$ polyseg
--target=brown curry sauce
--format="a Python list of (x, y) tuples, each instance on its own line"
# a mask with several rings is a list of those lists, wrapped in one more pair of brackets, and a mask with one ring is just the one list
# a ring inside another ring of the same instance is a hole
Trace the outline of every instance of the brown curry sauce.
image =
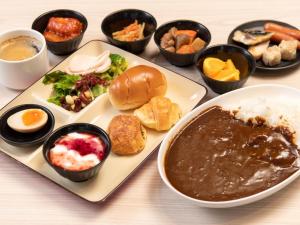
[(261, 123), (254, 125), (250, 123), (246, 123), (234, 117), (234, 115), (218, 106), (214, 106), (203, 112), (187, 126), (180, 133), (171, 143), (165, 159), (165, 168), (167, 177), (172, 185), (178, 190), (186, 195), (197, 199), (211, 201), (224, 201), (237, 199), (255, 194), (271, 187), (279, 183), (287, 178), (299, 169), (299, 150), (293, 142), (293, 134), (287, 129), (269, 127)]

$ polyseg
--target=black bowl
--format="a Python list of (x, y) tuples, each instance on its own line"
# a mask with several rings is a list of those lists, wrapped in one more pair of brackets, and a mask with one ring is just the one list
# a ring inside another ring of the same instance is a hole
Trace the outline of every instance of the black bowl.
[[(172, 64), (176, 66), (187, 66), (193, 64), (194, 64), (198, 54), (203, 51), (210, 42), (211, 40), (211, 35), (208, 29), (203, 25), (197, 22), (189, 20), (175, 20), (177, 21), (172, 21), (164, 24), (159, 27), (156, 31), (154, 35), (154, 40), (156, 44), (160, 50), (161, 54)], [(179, 54), (171, 52), (168, 51), (160, 47), (160, 44), (162, 36), (169, 31), (171, 27), (175, 27), (178, 29), (188, 29), (193, 30), (197, 32), (197, 37), (198, 37), (205, 41), (206, 43), (205, 47), (199, 51), (196, 52), (191, 54)]]
[[(202, 52), (198, 57), (197, 64), (197, 68), (205, 82), (211, 89), (217, 93), (222, 94), (229, 91), (242, 87), (247, 80), (250, 75), (254, 73), (256, 65), (255, 60), (252, 56), (246, 49), (233, 45), (217, 45), (209, 48)], [(240, 80), (236, 81), (221, 81), (215, 80), (205, 75), (203, 71), (203, 61), (208, 57), (215, 57), (225, 61), (228, 59), (231, 59), (236, 67), (240, 72)]]
[[(55, 124), (55, 119), (51, 111), (48, 109), (40, 105), (32, 104), (23, 104), (25, 105), (20, 105), (12, 108), (7, 111), (1, 116), (0, 121), (0, 137), (6, 142), (11, 145), (21, 147), (26, 147), (35, 146), (41, 143), (49, 136), (53, 129)], [(30, 108), (39, 109), (40, 109), (46, 112), (48, 116), (48, 120), (47, 122), (42, 128), (35, 132), (29, 133), (24, 133), (18, 132), (9, 127), (7, 123), (7, 119), (12, 115), (20, 111), (27, 109), (32, 109)]]
[(80, 13), (76, 11), (65, 9), (57, 9), (59, 10), (55, 10), (47, 12), (41, 15), (37, 18), (34, 21), (32, 25), (32, 29), (36, 30), (41, 33), (43, 34), (43, 33), (47, 26), (48, 22), (51, 17), (64, 17), (75, 18), (79, 20), (83, 25), (83, 29), (80, 35), (75, 37), (72, 39), (66, 41), (58, 42), (53, 42), (46, 40), (47, 46), (48, 48), (53, 54), (58, 55), (66, 55), (71, 53), (75, 51), (78, 47), (83, 37), (85, 31), (86, 31), (88, 24), (86, 17)]
[[(111, 148), (111, 143), (110, 139), (108, 135), (105, 131), (98, 127), (94, 125), (86, 123), (74, 123), (62, 127), (53, 132), (51, 136), (46, 140), (43, 146), (43, 154), (45, 159), (50, 166), (58, 173), (64, 177), (72, 181), (77, 182), (82, 182), (87, 180), (97, 175), (100, 169), (104, 162), (107, 158), (110, 152)], [(104, 158), (95, 166), (89, 169), (80, 171), (75, 171), (67, 170), (52, 164), (49, 158), (49, 153), (50, 149), (54, 146), (55, 141), (61, 137), (72, 132), (83, 132), (95, 135), (101, 138), (101, 139), (106, 145)]]
[[(101, 25), (102, 32), (105, 34), (109, 42), (116, 46), (133, 53), (138, 54), (144, 51), (145, 48), (149, 42), (151, 38), (157, 27), (157, 23), (155, 19), (152, 15), (147, 12), (141, 10), (135, 9), (125, 9), (118, 11), (114, 12), (105, 17)], [(140, 23), (145, 23), (144, 34), (144, 39), (136, 41), (129, 42), (113, 39), (112, 34), (114, 32), (121, 30), (125, 27), (134, 22), (136, 19)]]

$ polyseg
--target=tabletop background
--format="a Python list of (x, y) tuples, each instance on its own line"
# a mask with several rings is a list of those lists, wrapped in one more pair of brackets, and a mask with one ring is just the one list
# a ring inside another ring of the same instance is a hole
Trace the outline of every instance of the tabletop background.
[[(101, 224), (155, 225), (212, 224), (236, 225), (245, 224), (271, 225), (282, 224), (300, 224), (300, 178), (286, 188), (272, 196), (253, 204), (229, 209), (207, 209), (192, 205), (170, 191), (163, 183), (158, 174), (156, 163), (157, 152), (116, 192), (104, 202), (98, 204), (90, 203), (77, 197), (11, 159), (0, 152), (0, 225), (7, 225), (62, 224), (66, 225)], [(80, 0), (53, 0), (49, 1), (33, 0), (10, 0), (1, 2), (0, 11), (0, 32), (21, 27), (30, 28), (34, 19), (42, 13), (53, 9), (64, 8), (78, 10), (86, 16), (89, 24), (81, 45), (92, 39), (106, 40), (100, 29), (101, 21), (106, 15), (114, 11), (125, 8), (138, 8), (149, 12), (156, 17), (158, 26), (165, 22), (177, 19), (190, 19), (198, 21), (208, 27), (212, 35), (211, 45), (225, 43), (230, 32), (238, 25), (248, 21), (262, 19), (272, 19), (289, 23), (300, 28), (300, 5), (299, 0), (288, 0), (282, 1), (272, 0), (249, 0), (245, 1), (237, 0), (218, 1), (210, 0), (187, 1), (172, 0), (164, 1), (154, 0), (150, 1)], [(300, 67), (278, 73), (265, 73), (257, 72), (247, 81), (246, 86), (267, 83), (286, 84), (300, 89)], [(153, 62), (171, 69), (202, 84), (202, 80), (193, 66), (185, 68), (177, 68), (171, 65), (160, 55), (152, 39), (146, 50), (141, 56)], [(0, 86), (0, 107), (4, 106), (11, 99), (19, 93)], [(64, 58), (49, 54), (51, 66), (55, 65)], [(205, 101), (217, 95), (210, 89)]]

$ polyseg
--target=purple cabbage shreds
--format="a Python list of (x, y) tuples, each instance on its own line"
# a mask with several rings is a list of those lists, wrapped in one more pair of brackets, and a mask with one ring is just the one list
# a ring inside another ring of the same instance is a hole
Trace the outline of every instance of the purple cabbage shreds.
[(69, 105), (66, 101), (65, 96), (63, 96), (62, 98), (61, 96), (60, 102), (62, 107), (67, 110), (70, 111), (72, 111), (71, 105)]
[(69, 111), (73, 110), (71, 109), (71, 105), (70, 105), (66, 102), (64, 96), (61, 100), (61, 106), (65, 109)]
[(60, 101), (62, 107), (67, 110), (70, 111), (78, 112), (83, 108), (82, 105), (82, 100), (81, 102), (80, 98), (78, 98), (74, 99), (74, 103), (73, 108), (70, 104), (69, 105), (66, 101), (65, 97), (62, 97)]
[(88, 104), (92, 101), (92, 98), (85, 97), (87, 96), (83, 93), (85, 92), (81, 92), (79, 96), (79, 98), (83, 103), (87, 105)]
[(74, 112), (78, 112), (83, 108), (81, 103), (82, 103), (80, 99), (78, 98), (74, 100), (74, 104), (75, 106), (73, 110)]
[(63, 108), (69, 111), (72, 111), (71, 105), (70, 105), (66, 103), (65, 103), (61, 105)]
[(102, 79), (94, 74), (86, 74), (88, 75), (83, 75), (82, 78), (75, 83), (75, 89), (83, 92), (88, 90), (94, 86), (98, 84), (104, 86), (108, 86), (109, 84), (106, 80)]
[(68, 104), (66, 100), (66, 96), (63, 96), (60, 100), (61, 106), (65, 109), (69, 111), (79, 112), (79, 111), (87, 105), (92, 102), (93, 98), (92, 97), (89, 93), (90, 93), (92, 88), (97, 85), (100, 85), (105, 87), (109, 85), (108, 81), (102, 79), (96, 75), (94, 74), (86, 74), (88, 75), (83, 75), (81, 79), (77, 81), (76, 81), (74, 89), (68, 94), (73, 98), (74, 102), (74, 104), (72, 105)]

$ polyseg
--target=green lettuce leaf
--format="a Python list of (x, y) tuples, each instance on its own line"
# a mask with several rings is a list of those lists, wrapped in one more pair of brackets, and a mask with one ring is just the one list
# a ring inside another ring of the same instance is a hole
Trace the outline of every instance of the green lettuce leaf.
[(69, 95), (73, 89), (74, 86), (76, 82), (82, 78), (78, 75), (73, 75), (60, 71), (55, 71), (53, 72), (48, 74), (44, 76), (43, 83), (45, 84), (49, 84), (54, 83), (53, 88), (53, 92), (52, 96), (48, 99), (48, 101), (60, 106), (60, 99), (64, 96)]
[(94, 97), (95, 98), (104, 93), (106, 93), (107, 89), (106, 87), (102, 86), (97, 84), (96, 86), (95, 84), (94, 88), (93, 86), (91, 90)]
[(53, 96), (49, 98), (48, 99), (47, 101), (51, 103), (53, 103), (57, 105), (61, 106), (61, 105), (60, 101), (63, 96), (58, 95), (54, 95), (56, 96)]

